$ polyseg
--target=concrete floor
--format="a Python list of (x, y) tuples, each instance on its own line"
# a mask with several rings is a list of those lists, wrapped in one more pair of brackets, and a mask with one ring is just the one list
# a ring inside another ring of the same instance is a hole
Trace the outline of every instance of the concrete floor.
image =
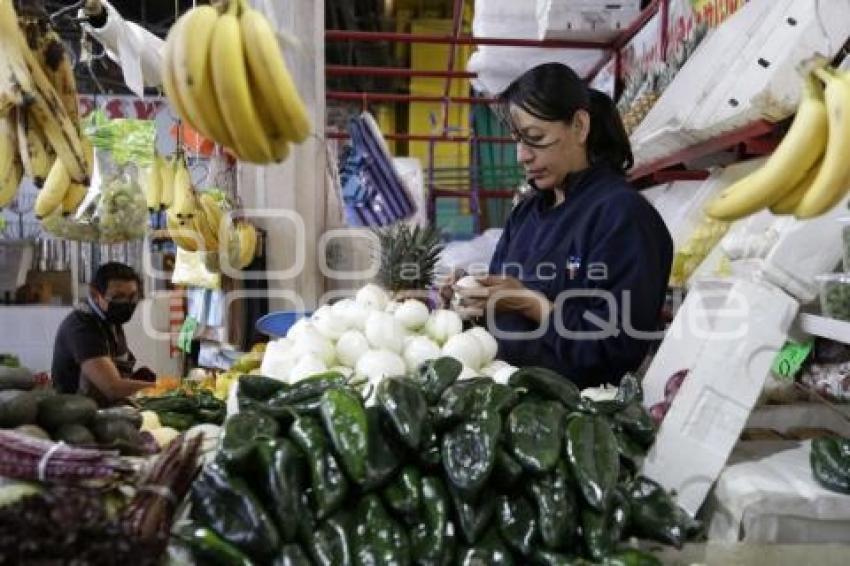
[(680, 551), (665, 546), (654, 550), (665, 565), (686, 566), (698, 564), (730, 566), (739, 565), (800, 566), (803, 565), (832, 566), (850, 566), (850, 546), (833, 544), (767, 545), (750, 544), (730, 545), (708, 544), (688, 544)]

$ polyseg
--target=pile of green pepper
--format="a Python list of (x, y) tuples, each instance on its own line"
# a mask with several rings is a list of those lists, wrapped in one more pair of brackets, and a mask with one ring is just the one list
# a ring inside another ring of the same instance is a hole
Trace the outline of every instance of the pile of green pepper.
[(634, 475), (654, 435), (653, 423), (641, 404), (639, 384), (627, 377), (614, 400), (595, 403), (581, 397), (576, 387), (562, 376), (542, 368), (521, 368), (505, 386), (483, 377), (457, 381), (462, 365), (450, 357), (427, 362), (411, 375), (385, 379), (374, 394), (375, 406), (365, 406), (360, 392), (341, 375), (329, 371), (291, 386), (259, 376), (242, 376), (239, 387), (240, 413), (227, 419), (216, 464), (207, 467), (192, 487), (192, 524), (176, 534), (203, 563), (227, 564), (322, 565), (421, 564), (425, 565), (474, 564), (659, 564), (653, 555), (620, 545), (630, 535), (678, 546), (699, 528), (659, 485)]
[(179, 389), (156, 397), (144, 397), (135, 399), (141, 410), (147, 410), (156, 412), (162, 426), (170, 427), (180, 431), (185, 431), (195, 425), (205, 423), (221, 425), (226, 417), (226, 404), (221, 400), (215, 397), (212, 392), (204, 389), (189, 392)]

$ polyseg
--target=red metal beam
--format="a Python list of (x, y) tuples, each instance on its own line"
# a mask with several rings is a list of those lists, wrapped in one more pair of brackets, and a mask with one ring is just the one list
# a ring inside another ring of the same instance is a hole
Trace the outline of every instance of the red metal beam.
[(607, 65), (611, 58), (612, 54), (616, 54), (616, 52), (606, 51), (597, 63), (591, 69), (585, 76), (584, 79), (589, 84), (603, 68)]
[(450, 35), (436, 35), (390, 32), (376, 32), (341, 30), (326, 30), (325, 35), (326, 41), (354, 41), (373, 42), (384, 41), (398, 43), (420, 43), (458, 45), (485, 45), (500, 46), (586, 49), (601, 49), (610, 48), (610, 43), (603, 41), (537, 40), (509, 38), (475, 37), (467, 35), (462, 35), (456, 39)]
[(684, 149), (665, 157), (632, 170), (629, 176), (631, 180), (638, 180), (656, 173), (675, 165), (686, 164), (698, 158), (703, 157), (729, 149), (753, 139), (773, 132), (775, 125), (762, 119), (746, 126)]
[[(481, 136), (476, 137), (464, 136), (430, 135), (424, 134), (383, 134), (384, 138), (388, 140), (399, 141), (427, 141), (454, 143), (468, 143), (473, 140), (480, 143), (493, 143), (512, 144), (516, 141), (509, 137)], [(350, 138), (348, 132), (329, 131), (325, 134), (327, 139), (333, 139), (342, 140)]]
[(699, 180), (703, 180), (709, 177), (710, 173), (704, 170), (670, 169), (665, 169), (654, 173), (648, 177), (653, 184), (662, 184), (676, 181)]
[[(326, 100), (350, 101), (363, 102), (361, 101), (382, 102), (421, 102), (444, 103), (444, 97), (429, 95), (415, 95), (386, 93), (335, 91), (328, 91), (326, 94)], [(492, 104), (497, 102), (497, 98), (477, 97), (448, 97), (452, 103), (465, 104)]]
[(477, 74), (472, 72), (460, 71), (424, 70), (416, 70), (404, 68), (388, 67), (360, 66), (326, 65), (326, 74), (329, 76), (365, 76), (388, 77), (403, 77), (444, 78), (467, 79), (475, 78)]
[(658, 12), (661, 0), (653, 0), (640, 14), (637, 19), (633, 22), (613, 40), (612, 44), (609, 46), (611, 50), (617, 50), (621, 49), (642, 30), (649, 20)]

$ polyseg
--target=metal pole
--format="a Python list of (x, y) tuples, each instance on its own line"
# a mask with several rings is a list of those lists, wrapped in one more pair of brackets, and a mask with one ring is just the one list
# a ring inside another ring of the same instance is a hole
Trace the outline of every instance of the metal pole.
[(329, 65), (325, 67), (327, 76), (364, 76), (387, 77), (404, 77), (445, 78), (466, 79), (475, 78), (478, 74), (470, 72), (462, 71), (416, 70), (403, 68), (389, 67), (363, 66)]
[(377, 32), (342, 30), (327, 30), (325, 36), (327, 41), (347, 41), (378, 42), (382, 41), (400, 43), (420, 43), (458, 45), (481, 45), (527, 47), (561, 48), (584, 49), (603, 49), (612, 47), (609, 41), (537, 40), (506, 38), (496, 38), (474, 37), (467, 35), (463, 35), (456, 38), (449, 35), (436, 35), (390, 32)]

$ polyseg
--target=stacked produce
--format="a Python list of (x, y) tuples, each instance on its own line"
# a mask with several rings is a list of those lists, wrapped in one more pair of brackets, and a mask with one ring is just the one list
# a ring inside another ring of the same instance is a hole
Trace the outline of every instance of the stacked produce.
[(68, 214), (77, 209), (85, 196), (92, 171), (91, 152), (81, 133), (73, 68), (60, 38), (46, 20), (26, 18), (19, 21), (12, 2), (5, 0), (0, 3), (0, 111), (0, 209), (15, 199), (23, 175), (29, 176), (37, 187), (42, 187), (35, 205), (38, 216), (44, 216), (58, 210)]
[(275, 32), (265, 17), (243, 0), (227, 0), (218, 7), (198, 6), (181, 16), (170, 30), (166, 39), (162, 77), (165, 93), (180, 117), (201, 134), (230, 149), (242, 160), (261, 164), (285, 160), (290, 144), (303, 142), (310, 133), (310, 120), (285, 63)]
[(464, 364), (462, 379), (479, 375), (490, 376), (503, 383), (515, 368), (496, 359), (498, 344), (485, 328), (475, 327), (464, 331), (462, 319), (452, 310), (438, 309), (430, 312), (427, 306), (418, 300), (392, 301), (388, 293), (377, 285), (369, 284), (359, 290), (354, 299), (344, 299), (334, 304), (321, 307), (309, 318), (300, 319), (285, 336), (268, 344), (261, 369), (262, 374), (288, 382), (296, 382), (308, 376), (331, 369), (346, 375), (354, 374), (367, 379), (375, 385), (384, 377), (412, 371), (425, 361), (445, 355), (455, 357)]
[[(56, 451), (47, 458), (47, 477), (29, 478), (50, 482), (45, 484), (21, 483), (3, 486), (0, 497), (0, 562), (19, 564), (110, 564), (122, 562), (133, 564), (160, 564), (165, 553), (168, 537), (179, 502), (184, 499), (198, 470), (202, 436), (189, 439), (181, 436), (138, 477), (129, 464), (109, 454), (60, 446)], [(93, 478), (101, 481), (95, 485), (89, 480), (84, 488), (79, 481)], [(30, 457), (28, 453), (19, 456), (22, 463)], [(5, 447), (8, 433), (0, 433)], [(92, 454), (101, 456), (100, 462), (89, 458)], [(134, 493), (131, 498), (124, 494), (129, 487)]]
[(145, 396), (136, 398), (135, 401), (143, 411), (149, 411), (155, 413), (161, 426), (168, 427), (181, 431), (185, 431), (197, 424), (207, 423), (219, 425), (223, 423), (226, 411), (224, 402), (216, 397), (211, 390), (204, 389), (179, 389), (157, 396)]
[(613, 563), (658, 564), (655, 558), (620, 545), (630, 535), (679, 546), (698, 527), (659, 486), (634, 474), (654, 435), (653, 423), (641, 406), (638, 382), (628, 377), (612, 400), (596, 402), (582, 398), (572, 382), (546, 369), (520, 368), (505, 385), (486, 377), (458, 381), (463, 365), (446, 357), (424, 363), (408, 376), (389, 376), (377, 386), (376, 405), (366, 407), (360, 393), (339, 374), (317, 375), (291, 385), (259, 376), (243, 376), (239, 388), (240, 412), (226, 421), (217, 462), (204, 470), (192, 489), (192, 523), (177, 534), (201, 562), (301, 564), (455, 564), (565, 564), (582, 557)]
[(10, 429), (34, 438), (64, 442), (68, 445), (120, 450), (123, 454), (138, 455), (147, 454), (155, 450), (140, 432), (142, 418), (138, 411), (130, 407), (117, 407), (99, 410), (95, 402), (87, 396), (72, 394), (60, 394), (48, 389), (23, 390), (19, 389), (0, 390), (0, 428)]
[(167, 228), (170, 236), (177, 246), (189, 252), (205, 252), (226, 258), (232, 268), (243, 269), (253, 261), (256, 253), (258, 235), (255, 227), (247, 221), (235, 219), (232, 214), (233, 206), (223, 191), (216, 189), (196, 191), (183, 154), (178, 154), (167, 160), (157, 154), (150, 166), (144, 168), (142, 184), (148, 211), (152, 213), (165, 211)]
[(735, 220), (767, 208), (776, 214), (792, 214), (801, 219), (813, 218), (827, 212), (840, 202), (850, 188), (850, 161), (846, 157), (846, 149), (850, 139), (850, 73), (820, 66), (805, 76), (802, 96), (794, 120), (782, 141), (762, 167), (732, 185), (706, 207), (708, 216), (722, 220)]

